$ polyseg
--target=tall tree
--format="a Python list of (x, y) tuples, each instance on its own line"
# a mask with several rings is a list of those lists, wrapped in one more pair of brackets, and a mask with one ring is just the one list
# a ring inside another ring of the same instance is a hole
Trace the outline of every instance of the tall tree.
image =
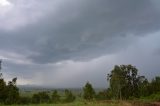
[(17, 103), (17, 102), (19, 98), (19, 90), (16, 85), (17, 78), (13, 78), (12, 81), (9, 81), (7, 87), (6, 85), (7, 94), (7, 98), (5, 102), (7, 104), (13, 104)]
[(88, 100), (92, 100), (95, 96), (95, 91), (92, 86), (89, 82), (87, 82), (83, 89), (84, 94), (83, 95), (84, 99)]
[[(10, 80), (7, 85), (6, 83), (2, 77), (2, 75), (1, 70), (0, 72), (0, 103), (10, 104), (14, 104), (17, 103), (17, 102), (19, 98), (19, 90), (16, 85), (17, 78), (13, 78), (11, 82)], [(1, 65), (2, 61), (0, 60), (0, 71), (1, 69), (2, 68)]]
[(125, 85), (126, 81), (125, 83), (124, 73), (118, 65), (117, 64), (111, 72), (111, 74), (108, 74), (107, 78), (108, 77), (107, 79), (110, 81), (110, 85), (112, 92), (112, 93), (115, 99), (122, 99), (122, 89)]
[(1, 69), (1, 65), (2, 61), (0, 59), (0, 103), (4, 102), (7, 97), (6, 92), (5, 88), (6, 90), (6, 83), (2, 77)]
[(145, 77), (143, 76), (139, 76), (138, 74), (138, 70), (135, 66), (129, 65), (119, 65), (121, 66), (116, 65), (113, 70), (112, 70), (110, 74), (108, 74), (107, 78), (110, 83), (110, 88), (111, 86), (112, 93), (115, 99), (128, 99), (128, 98), (133, 96), (134, 97), (138, 97), (139, 95), (139, 87), (141, 84), (145, 79)]

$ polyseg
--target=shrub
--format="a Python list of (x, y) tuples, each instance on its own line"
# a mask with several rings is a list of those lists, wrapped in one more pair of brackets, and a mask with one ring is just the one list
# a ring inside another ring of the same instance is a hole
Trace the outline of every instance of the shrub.
[(30, 104), (31, 102), (31, 98), (27, 97), (20, 97), (17, 103), (20, 104)]
[(65, 97), (64, 102), (73, 102), (76, 98), (72, 93), (72, 92), (66, 89), (65, 92)]
[(39, 103), (49, 103), (51, 101), (49, 95), (45, 92), (39, 92), (38, 94), (34, 94), (32, 97), (32, 103), (38, 104)]
[(57, 103), (60, 102), (60, 95), (59, 97), (58, 93), (56, 89), (52, 94), (52, 101), (53, 103)]

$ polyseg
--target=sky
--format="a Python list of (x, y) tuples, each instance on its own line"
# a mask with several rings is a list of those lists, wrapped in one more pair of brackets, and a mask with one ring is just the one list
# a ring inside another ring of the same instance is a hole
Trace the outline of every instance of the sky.
[(59, 87), (72, 88), (82, 87), (88, 80), (95, 87), (107, 87), (108, 85), (106, 75), (113, 69), (114, 65), (131, 64), (139, 69), (139, 75), (145, 75), (149, 80), (160, 75), (160, 0), (0, 0), (0, 57), (3, 61), (2, 66), (3, 77), (8, 81), (17, 76), (18, 80), (17, 85), (34, 85), (50, 87)]

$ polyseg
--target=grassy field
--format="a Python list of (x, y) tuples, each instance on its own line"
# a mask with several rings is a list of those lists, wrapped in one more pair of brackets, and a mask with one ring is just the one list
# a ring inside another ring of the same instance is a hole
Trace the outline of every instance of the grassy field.
[[(73, 102), (73, 103), (59, 104), (38, 104), (24, 105), (10, 105), (13, 106), (122, 106), (122, 105), (115, 103), (102, 103), (88, 102), (89, 103), (83, 102)], [(5, 105), (0, 105), (1, 106), (7, 106)], [(125, 105), (128, 106), (130, 105)], [(124, 104), (123, 106), (125, 106)]]
[(53, 104), (36, 104), (22, 105), (1, 105), (0, 103), (0, 106), (160, 106), (160, 102), (143, 102), (129, 101), (94, 101), (90, 102), (80, 101), (74, 101), (76, 102), (68, 103)]

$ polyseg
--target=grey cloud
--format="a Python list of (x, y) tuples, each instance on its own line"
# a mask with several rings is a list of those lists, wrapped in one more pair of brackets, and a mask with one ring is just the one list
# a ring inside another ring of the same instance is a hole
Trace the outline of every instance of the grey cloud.
[[(24, 79), (43, 84), (47, 81), (49, 81), (46, 85), (52, 84), (56, 86), (82, 86), (83, 83), (88, 80), (94, 83), (98, 86), (104, 86), (105, 81), (105, 76), (115, 64), (128, 64), (130, 63), (139, 67), (142, 68), (144, 75), (152, 69), (156, 70), (159, 68), (159, 55), (154, 55), (155, 51), (159, 48), (159, 37), (152, 35), (160, 30), (160, 12), (159, 3), (155, 0), (117, 0), (52, 0), (27, 0), (29, 1), (21, 0), (9, 0), (17, 5), (12, 14), (6, 14), (7, 19), (0, 18), (0, 43), (0, 56), (9, 58), (8, 60), (4, 60), (4, 68), (6, 74), (12, 74), (12, 76), (17, 76)], [(149, 60), (157, 62), (151, 65)], [(12, 54), (17, 54), (17, 57), (9, 56)], [(76, 80), (72, 81), (72, 76), (76, 77)], [(157, 74), (158, 70), (152, 73)]]
[[(151, 1), (147, 0), (138, 1), (124, 0), (119, 1), (111, 0), (92, 0), (84, 1), (86, 0), (78, 1), (68, 0), (63, 3), (59, 3), (55, 13), (50, 10), (49, 14), (41, 19), (35, 24), (28, 25), (25, 27), (23, 27), (19, 30), (13, 31), (6, 36), (0, 36), (5, 40), (1, 41), (7, 43), (8, 49), (13, 48), (15, 52), (15, 50), (24, 51), (28, 50), (29, 51), (35, 52), (35, 54), (27, 54), (28, 58), (31, 58), (34, 62), (41, 63), (55, 62), (65, 60), (86, 60), (98, 57), (107, 53), (113, 53), (118, 51), (126, 47), (135, 39), (134, 35), (144, 35), (150, 33), (154, 31), (159, 30), (160, 26), (159, 22), (160, 15), (158, 11), (154, 7)], [(46, 6), (49, 2), (43, 5)]]
[(159, 55), (160, 57), (160, 48), (159, 48), (155, 50), (153, 54), (155, 55)]
[[(145, 0), (140, 1), (122, 0), (120, 1), (101, 0), (97, 1), (82, 1), (77, 3), (73, 2), (69, 3), (60, 9), (58, 13), (53, 15), (51, 13), (50, 17), (45, 20), (41, 20), (43, 22), (31, 28), (36, 30), (35, 31), (31, 31), (32, 33), (38, 30), (39, 36), (46, 40), (41, 43), (36, 40), (33, 46), (35, 47), (34, 50), (41, 54), (37, 55), (32, 55), (28, 57), (34, 60), (32, 61), (43, 63), (50, 62), (54, 62), (62, 60), (68, 60), (66, 59), (76, 60), (91, 59), (103, 55), (107, 53), (113, 53), (118, 51), (127, 46), (134, 38), (127, 35), (145, 35), (153, 32), (159, 30), (160, 26), (159, 22), (160, 15), (158, 10), (154, 8), (151, 1)], [(36, 27), (40, 25), (42, 27)]]

